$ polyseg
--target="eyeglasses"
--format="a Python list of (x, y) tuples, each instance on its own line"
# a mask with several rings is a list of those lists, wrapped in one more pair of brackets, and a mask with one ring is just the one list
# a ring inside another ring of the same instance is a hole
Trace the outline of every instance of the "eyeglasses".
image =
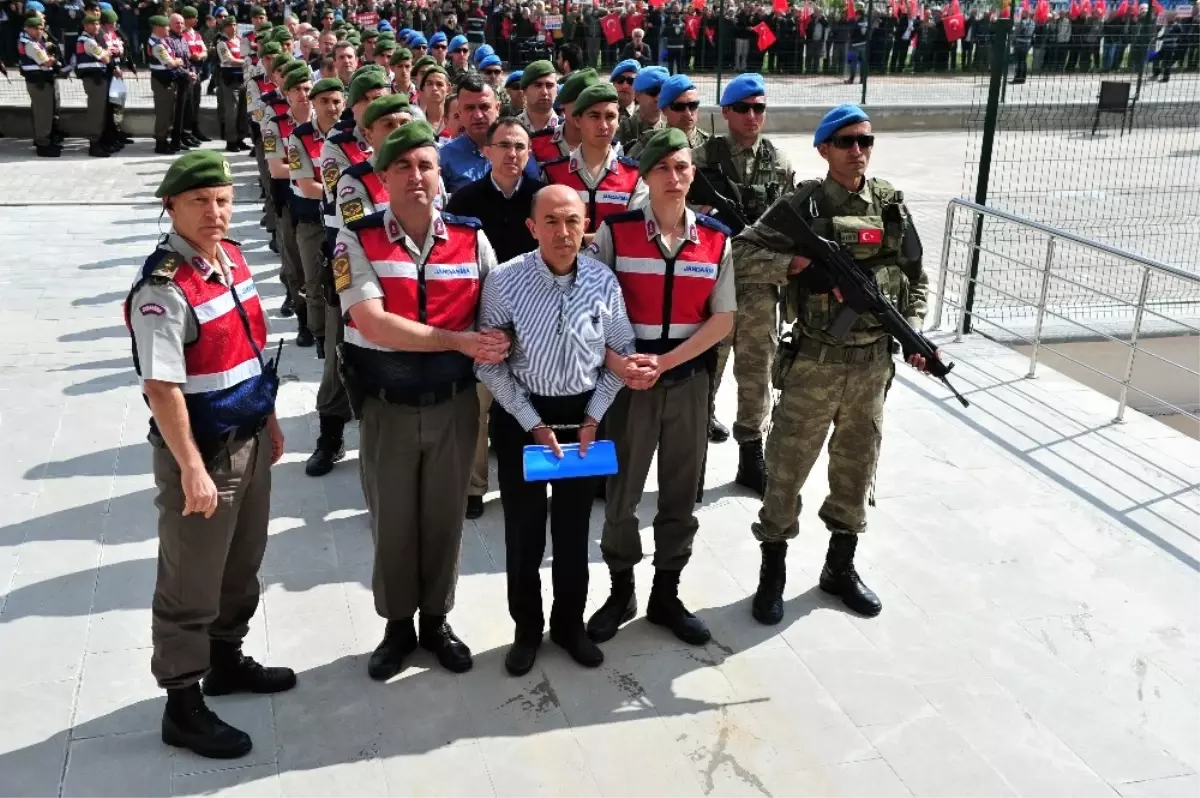
[(640, 93), (653, 98), (657, 98), (659, 95), (662, 87), (652, 87)]
[(836, 135), (831, 138), (830, 142), (835, 148), (846, 150), (851, 149), (856, 143), (862, 151), (873, 147), (875, 140), (875, 136), (868, 134), (862, 134), (854, 135), (846, 134), (844, 135)]
[(446, 44), (437, 44), (432, 46), (432, 49), (444, 50), (448, 48)]
[(669, 104), (670, 111), (671, 110), (678, 113), (686, 111), (696, 112), (700, 106), (700, 101), (691, 101), (689, 102), (673, 102)]
[(742, 115), (752, 112), (760, 116), (766, 113), (767, 107), (765, 103), (758, 103), (736, 102), (730, 105), (733, 112)]
[(611, 81), (615, 85), (633, 85), (633, 78), (626, 76), (618, 76)]
[(503, 140), (502, 141), (490, 142), (487, 145), (505, 151), (511, 150), (519, 153), (523, 153), (527, 151), (529, 147), (525, 142), (519, 141), (515, 142), (511, 141)]
[(489, 77), (496, 77), (501, 76), (502, 70), (498, 68), (490, 68), (483, 70), (482, 74)]
[(463, 47), (465, 48), (460, 48), (453, 51), (457, 54), (469, 54), (469, 48)]

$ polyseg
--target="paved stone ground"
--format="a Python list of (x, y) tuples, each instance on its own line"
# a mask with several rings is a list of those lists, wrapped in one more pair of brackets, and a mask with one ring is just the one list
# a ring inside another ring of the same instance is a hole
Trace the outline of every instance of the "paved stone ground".
[[(901, 371), (892, 390), (871, 533), (862, 541), (862, 572), (887, 605), (876, 620), (850, 616), (815, 587), (826, 536), (811, 511), (826, 489), (821, 463), (806, 489), (802, 533), (791, 551), (786, 621), (763, 628), (748, 617), (759, 553), (748, 531), (758, 502), (733, 486), (735, 448), (713, 446), (695, 556), (683, 579), (684, 598), (713, 627), (714, 643), (687, 649), (639, 618), (605, 647), (605, 667), (585, 673), (548, 644), (531, 675), (509, 679), (500, 665), (512, 629), (504, 608), (503, 534), (495, 491), (480, 522), (467, 523), (455, 626), (477, 652), (474, 671), (447, 676), (423, 653), (390, 685), (369, 682), (364, 661), (383, 630), (368, 593), (371, 547), (356, 470), (356, 432), (350, 432), (348, 461), (320, 481), (301, 473), (315, 435), (316, 362), (308, 352), (285, 346), (280, 404), (289, 452), (275, 468), (271, 540), (261, 575), (265, 598), (246, 645), (255, 656), (299, 670), (299, 687), (284, 696), (216, 699), (216, 710), (254, 735), (256, 747), (246, 760), (214, 763), (166, 748), (157, 739), (162, 700), (149, 674), (149, 604), (155, 572), (155, 533), (145, 409), (132, 376), (119, 302), (159, 230), (156, 211), (144, 202), (166, 163), (139, 144), (110, 161), (19, 161), (14, 144), (0, 141), (0, 284), (0, 764), (1, 795), (418, 795), (1063, 795), (1190, 796), (1200, 793), (1200, 523), (1200, 444), (1134, 412), (1125, 426), (1110, 426), (1114, 403), (1048, 370), (1025, 382), (1023, 357), (981, 338), (947, 346), (973, 408), (961, 411), (938, 384)], [(908, 189), (923, 223), (933, 224), (958, 179), (936, 165), (958, 155), (951, 140), (912, 136), (876, 163)], [(256, 208), (238, 206), (231, 235), (244, 241), (269, 308), (280, 300), (276, 261), (263, 245)], [(592, 607), (603, 601), (607, 580), (598, 552), (599, 505), (592, 525)], [(654, 483), (640, 509), (649, 547)], [(806, 172), (815, 168), (801, 141), (787, 144)], [(733, 416), (732, 381), (718, 399), (722, 417)], [(291, 336), (292, 323), (272, 318), (272, 337)], [(71, 200), (54, 207), (13, 205), (31, 199)], [(648, 563), (637, 570), (644, 601), (651, 574)], [(251, 164), (238, 159), (238, 179), (251, 180)]]
[[(867, 102), (874, 105), (897, 106), (983, 106), (987, 96), (988, 76), (968, 74), (869, 76)], [(771, 76), (767, 77), (768, 94), (774, 104), (784, 106), (831, 106), (846, 102), (860, 102), (862, 98), (861, 84), (846, 85), (840, 76)], [(1036, 102), (1092, 104), (1096, 101), (1102, 76), (1098, 74), (1047, 76), (1044, 81), (1034, 74), (1025, 86), (1010, 88), (1007, 97), (1010, 103)], [(1185, 73), (1174, 77), (1171, 83), (1165, 85), (1146, 83), (1141, 102), (1147, 103), (1195, 101), (1200, 87), (1200, 75)], [(148, 108), (153, 106), (148, 74), (143, 71), (127, 80), (129, 107)], [(28, 95), (19, 78), (10, 83), (0, 82), (0, 106), (26, 107), (29, 103)], [(64, 106), (83, 107), (86, 103), (82, 85), (78, 79), (59, 81)], [(717, 82), (714, 74), (692, 75), (706, 105), (717, 103)], [(201, 100), (204, 107), (216, 108), (216, 96), (205, 95)], [(1120, 75), (1106, 79), (1136, 80), (1136, 76)]]

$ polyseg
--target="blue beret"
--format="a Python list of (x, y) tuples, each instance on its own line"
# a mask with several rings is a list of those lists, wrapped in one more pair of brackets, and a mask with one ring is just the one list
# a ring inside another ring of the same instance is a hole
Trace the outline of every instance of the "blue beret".
[(423, 47), (429, 48), (428, 42), (423, 34), (415, 33), (410, 36), (408, 43), (410, 48)]
[(45, 13), (45, 6), (36, 0), (29, 0), (24, 5), (24, 12), (34, 12)]
[(438, 43), (443, 43), (447, 41), (447, 35), (443, 32), (439, 31), (431, 36), (429, 40), (431, 46)]
[(228, 11), (222, 7), (217, 7), (213, 13), (214, 18), (220, 19), (228, 15)]
[(688, 76), (681, 74), (677, 74), (668, 78), (663, 82), (658, 99), (658, 105), (659, 109), (665, 109), (668, 105), (676, 100), (679, 96), (687, 91), (694, 89), (694, 85)]
[(382, 20), (378, 22), (376, 27), (377, 31), (381, 32), (388, 31), (392, 31), (391, 25), (386, 20)]
[(637, 73), (640, 68), (640, 62), (633, 58), (623, 60), (614, 67), (610, 74), (610, 82), (618, 76), (626, 72), (632, 72)]
[(102, 2), (98, 4), (101, 11), (108, 10), (113, 10), (111, 3), (107, 2)]
[(653, 66), (639, 70), (635, 78), (633, 86), (635, 92), (645, 92), (662, 86), (665, 81), (670, 75), (666, 68), (658, 66)]
[(505, 80), (505, 89), (511, 86), (515, 83), (519, 84), (523, 74), (523, 70), (517, 70), (510, 73)]
[(465, 36), (461, 35), (457, 35), (449, 41), (448, 50), (450, 51), (454, 51), (468, 46), (468, 42)]
[(495, 50), (490, 44), (483, 44), (476, 48), (476, 49), (472, 56), (473, 61), (477, 66), (481, 63), (483, 59), (490, 55), (495, 55)]
[(398, 38), (403, 39), (407, 39), (414, 31), (410, 28), (405, 27), (401, 29), (398, 33)]
[(869, 121), (869, 117), (862, 108), (854, 104), (843, 104), (833, 108), (824, 115), (816, 130), (814, 137), (814, 147), (826, 142), (842, 127), (860, 122)]
[(724, 107), (744, 100), (750, 97), (761, 96), (766, 94), (765, 86), (762, 76), (758, 73), (745, 73), (735, 78), (727, 84), (721, 96), (720, 105)]
[(482, 69), (494, 66), (501, 66), (503, 61), (496, 55), (492, 54), (487, 56), (479, 62), (478, 66), (482, 71)]

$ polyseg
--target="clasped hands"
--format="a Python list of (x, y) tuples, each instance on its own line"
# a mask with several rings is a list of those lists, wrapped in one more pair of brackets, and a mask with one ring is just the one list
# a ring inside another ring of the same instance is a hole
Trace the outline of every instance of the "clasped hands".
[(657, 355), (645, 353), (635, 353), (621, 358), (621, 369), (617, 374), (631, 390), (646, 390), (654, 386), (659, 378), (669, 368), (663, 363), (664, 359)]
[(459, 333), (458, 346), (459, 351), (481, 364), (497, 364), (502, 362), (507, 358), (511, 345), (511, 334), (507, 331), (496, 329), (485, 329), (477, 332), (467, 332)]

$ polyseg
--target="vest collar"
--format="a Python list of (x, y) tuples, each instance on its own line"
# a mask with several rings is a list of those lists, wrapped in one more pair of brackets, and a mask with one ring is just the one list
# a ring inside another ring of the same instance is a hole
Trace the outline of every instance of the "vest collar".
[(182, 236), (172, 229), (166, 239), (166, 247), (178, 253), (189, 263), (204, 280), (211, 280), (215, 279), (225, 284), (231, 284), (234, 265), (230, 260), (222, 247), (217, 247), (218, 263), (214, 264), (207, 259)]
[[(648, 202), (644, 209), (645, 225), (647, 240), (661, 239), (661, 228), (654, 216), (651, 206)], [(699, 236), (695, 213), (689, 208), (685, 208), (685, 226), (686, 234), (684, 238), (694, 244), (699, 244)]]
[(864, 179), (862, 187), (856, 192), (850, 192), (831, 177), (827, 176), (823, 182), (821, 189), (825, 197), (835, 206), (841, 206), (852, 198), (857, 198), (869, 207), (873, 201), (873, 195), (871, 191), (869, 179)]
[[(582, 150), (582, 144), (571, 151), (569, 162), (569, 171), (576, 173), (586, 173), (587, 169)], [(610, 146), (604, 168), (608, 172), (615, 172), (617, 169), (617, 163), (618, 157), (615, 149)]]
[[(385, 232), (390, 242), (395, 243), (407, 238), (415, 247), (420, 244), (420, 250), (424, 252), (424, 244), (433, 244), (428, 239), (424, 242), (417, 242), (407, 235), (390, 206), (385, 210), (383, 219)], [(449, 237), (446, 225), (439, 212), (435, 211), (429, 230), (428, 236), (447, 241)]]

